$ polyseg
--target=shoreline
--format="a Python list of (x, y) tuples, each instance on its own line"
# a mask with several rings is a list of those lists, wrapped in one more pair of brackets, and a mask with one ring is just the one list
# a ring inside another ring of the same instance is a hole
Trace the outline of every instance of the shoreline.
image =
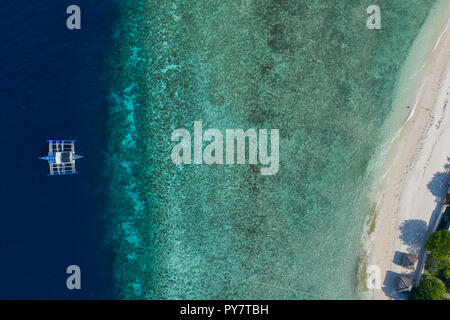
[[(309, 48), (313, 58), (322, 42), (313, 32), (304, 53), (282, 59), (279, 51), (290, 42), (278, 42), (278, 36), (268, 36), (270, 47), (263, 40), (257, 47), (241, 30), (260, 31), (261, 39), (266, 39), (267, 22), (262, 23), (255, 17), (233, 21), (239, 31), (230, 35), (231, 43), (221, 43), (232, 28), (228, 21), (218, 19), (215, 9), (204, 13), (198, 6), (157, 11), (142, 7), (128, 9), (121, 29), (127, 37), (121, 39), (117, 72), (117, 88), (112, 95), (116, 113), (111, 118), (117, 122), (113, 137), (119, 148), (114, 151), (116, 176), (114, 182), (125, 186), (112, 191), (113, 232), (117, 243), (115, 274), (119, 297), (157, 299), (176, 297), (227, 297), (321, 299), (354, 298), (354, 273), (361, 243), (361, 230), (365, 217), (359, 207), (371, 185), (367, 184), (356, 200), (352, 191), (362, 185), (367, 163), (374, 153), (364, 151), (368, 145), (374, 151), (381, 126), (389, 109), (396, 75), (421, 27), (429, 9), (429, 5), (417, 5), (423, 14), (406, 13), (414, 23), (395, 23), (391, 30), (394, 36), (380, 39), (375, 33), (356, 33), (361, 40), (358, 45), (353, 36), (343, 38), (349, 48), (360, 48), (343, 60), (334, 46), (324, 46), (321, 56), (338, 59), (328, 66), (320, 61), (313, 65), (316, 74), (296, 66), (310, 66)], [(288, 164), (282, 180), (279, 175), (270, 183), (266, 183), (240, 167), (228, 168), (186, 167), (181, 171), (159, 155), (167, 154), (165, 135), (197, 114), (205, 116), (204, 123), (219, 123), (221, 128), (232, 128), (248, 121), (276, 121), (295, 130), (287, 146), (297, 148), (300, 152), (285, 154)], [(350, 97), (341, 99), (339, 85), (327, 90), (327, 80), (347, 80), (355, 75), (360, 76), (356, 86), (348, 85)], [(255, 112), (253, 100), (241, 98), (254, 97), (255, 89), (271, 102), (262, 109), (264, 117), (244, 117)], [(191, 24), (187, 30), (180, 30), (176, 19), (185, 8)], [(293, 79), (305, 79), (309, 76), (320, 81), (297, 82), (302, 90), (294, 88), (287, 91), (284, 84)], [(246, 58), (244, 67), (258, 66), (263, 61), (263, 69), (244, 68), (236, 53), (247, 53), (249, 47), (252, 51)], [(364, 70), (376, 79), (374, 86), (365, 85)], [(220, 13), (235, 12), (238, 7), (223, 5)], [(316, 96), (317, 83), (324, 86), (325, 95)], [(285, 109), (277, 115), (270, 112), (279, 103)], [(192, 36), (191, 48), (183, 45), (187, 33)], [(141, 29), (139, 23), (149, 20), (156, 22)], [(336, 202), (336, 197), (329, 193), (330, 188), (340, 190)], [(300, 109), (299, 97), (308, 101), (304, 109)], [(224, 22), (224, 27), (217, 31), (215, 21)], [(248, 79), (264, 78), (254, 86)], [(321, 271), (316, 268), (323, 260), (328, 259)], [(359, 62), (366, 62), (367, 69), (359, 70)], [(357, 117), (347, 123), (346, 115), (353, 115)], [(353, 137), (361, 137), (360, 142), (354, 146)], [(244, 88), (239, 94), (229, 88)], [(174, 105), (168, 111), (165, 105), (168, 101)], [(223, 185), (224, 177), (234, 184)], [(398, 17), (398, 7), (390, 15)], [(333, 140), (329, 128), (339, 138)], [(343, 22), (342, 28), (347, 30), (348, 22)], [(331, 21), (330, 27), (340, 26)], [(204, 35), (211, 35), (205, 43)], [(373, 59), (372, 54), (384, 58)], [(346, 173), (353, 178), (346, 181)], [(148, 150), (150, 154), (135, 151)], [(257, 252), (252, 248), (265, 248)], [(160, 6), (149, 4), (152, 9)], [(367, 94), (360, 94), (362, 87)], [(339, 43), (343, 39), (332, 38)], [(328, 241), (322, 241), (325, 233)]]
[[(379, 268), (381, 277), (380, 281), (381, 288), (373, 290), (373, 299), (405, 299), (408, 295), (395, 293), (395, 289), (399, 274), (411, 274), (399, 265), (403, 252), (419, 255), (418, 270), (423, 258), (423, 244), (436, 218), (442, 198), (446, 191), (444, 184), (447, 180), (446, 167), (450, 158), (450, 152), (445, 149), (445, 140), (450, 140), (450, 116), (447, 107), (450, 91), (450, 64), (448, 63), (450, 54), (450, 36), (448, 31), (450, 11), (447, 7), (446, 13), (445, 28), (441, 29), (438, 38), (433, 43), (434, 48), (427, 55), (426, 62), (408, 81), (418, 75), (417, 82), (411, 91), (414, 95), (408, 116), (392, 141), (384, 163), (385, 170), (380, 182), (374, 217), (375, 230), (368, 240), (368, 258), (370, 269)], [(417, 280), (420, 272), (415, 271), (413, 277)], [(367, 275), (369, 279), (374, 279), (374, 273)]]

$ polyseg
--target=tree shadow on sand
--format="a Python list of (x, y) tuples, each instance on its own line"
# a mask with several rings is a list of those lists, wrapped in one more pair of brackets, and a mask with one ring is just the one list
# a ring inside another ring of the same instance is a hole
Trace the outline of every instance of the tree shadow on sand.
[[(427, 186), (430, 192), (436, 197), (435, 202), (436, 202), (436, 206), (432, 213), (430, 220), (430, 229), (432, 229), (439, 214), (445, 197), (447, 195), (449, 179), (449, 174), (450, 164), (448, 163), (444, 166), (444, 170), (439, 172), (435, 173), (432, 179)], [(450, 157), (446, 160), (450, 162)]]
[(400, 238), (405, 245), (408, 246), (408, 252), (411, 254), (417, 255), (421, 247), (425, 237), (427, 233), (427, 224), (424, 220), (412, 219), (404, 221), (400, 226)]
[[(435, 201), (440, 203), (440, 201), (447, 193), (447, 185), (449, 178), (449, 174), (450, 164), (446, 164), (444, 167), (444, 171), (442, 171), (435, 173), (432, 179), (428, 184), (427, 187), (434, 196), (439, 198)], [(450, 158), (446, 158), (448, 159), (446, 160), (450, 162)]]

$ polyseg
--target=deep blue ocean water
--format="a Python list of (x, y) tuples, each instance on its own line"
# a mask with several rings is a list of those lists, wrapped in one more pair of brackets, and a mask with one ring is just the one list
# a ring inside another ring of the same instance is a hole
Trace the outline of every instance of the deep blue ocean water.
[[(2, 173), (0, 184), (1, 213), (0, 232), (0, 299), (28, 298), (33, 299), (61, 298), (66, 299), (112, 298), (111, 283), (111, 254), (101, 245), (104, 229), (102, 214), (102, 206), (105, 194), (105, 178), (102, 174), (105, 156), (103, 149), (105, 136), (104, 118), (108, 84), (105, 65), (115, 13), (113, 1), (90, 1), (86, 0), (66, 1), (2, 1), (0, 3), (0, 38), (1, 48), (0, 89), (1, 105), (0, 140), (2, 152), (0, 162)], [(78, 175), (48, 177), (48, 164), (37, 158), (47, 153), (48, 147), (45, 139), (77, 139), (77, 153), (87, 156), (77, 163)], [(72, 4), (80, 6), (82, 13), (82, 30), (70, 31), (66, 28), (66, 8)], [(72, 264), (81, 266), (81, 290), (67, 290), (66, 285), (66, 267)]]

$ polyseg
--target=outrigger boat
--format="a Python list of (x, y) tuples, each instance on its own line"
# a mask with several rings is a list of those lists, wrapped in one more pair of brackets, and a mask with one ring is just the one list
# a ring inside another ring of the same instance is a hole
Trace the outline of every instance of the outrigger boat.
[(75, 144), (76, 140), (46, 140), (49, 144), (49, 148), (48, 155), (43, 157), (38, 158), (40, 159), (48, 161), (50, 171), (49, 176), (55, 175), (72, 174), (76, 174), (75, 161), (76, 160), (83, 158), (83, 156), (77, 155), (75, 153)]

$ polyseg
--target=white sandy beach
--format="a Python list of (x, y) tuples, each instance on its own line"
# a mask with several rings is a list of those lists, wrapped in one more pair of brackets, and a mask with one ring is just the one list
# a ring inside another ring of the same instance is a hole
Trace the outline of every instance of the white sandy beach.
[[(405, 299), (408, 295), (395, 293), (399, 274), (412, 274), (416, 280), (419, 275), (419, 271), (412, 272), (401, 267), (402, 253), (408, 252), (419, 255), (419, 267), (423, 259), (423, 244), (434, 224), (447, 190), (448, 177), (447, 173), (450, 159), (450, 33), (444, 22), (443, 31), (436, 40), (436, 45), (422, 72), (419, 88), (416, 93), (416, 102), (410, 106), (411, 113), (405, 125), (391, 148), (390, 167), (382, 182), (380, 196), (376, 212), (376, 224), (372, 246), (369, 250), (369, 265), (379, 266), (381, 273), (381, 288), (373, 290), (373, 299)], [(450, 12), (446, 18), (450, 18)]]

